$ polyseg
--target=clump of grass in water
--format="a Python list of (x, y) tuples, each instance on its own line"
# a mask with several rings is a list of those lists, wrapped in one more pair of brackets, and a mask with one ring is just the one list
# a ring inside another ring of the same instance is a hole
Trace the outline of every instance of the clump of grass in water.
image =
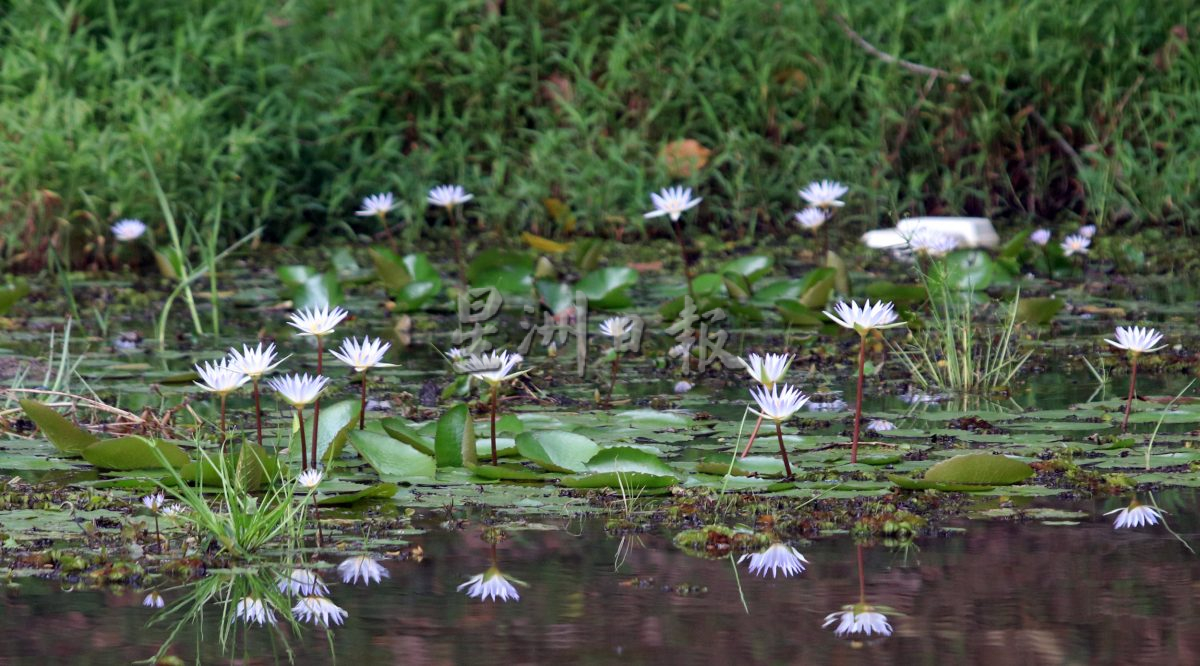
[(1009, 385), (1033, 351), (1021, 353), (1017, 346), (1017, 315), (1020, 296), (1019, 290), (1008, 305), (1003, 327), (992, 335), (985, 332), (975, 317), (971, 291), (957, 291), (948, 282), (949, 273), (945, 262), (934, 261), (928, 274), (917, 269), (931, 304), (926, 326), (914, 335), (907, 346), (892, 345), (914, 381), (924, 389), (939, 388), (966, 394), (986, 392)]
[[(167, 460), (153, 440), (143, 438), (168, 472), (173, 484), (158, 483), (162, 492), (172, 496), (188, 510), (176, 514), (176, 519), (195, 528), (200, 535), (218, 543), (223, 551), (240, 558), (251, 558), (263, 548), (281, 538), (288, 550), (295, 550), (302, 545), (307, 503), (315, 492), (315, 486), (305, 487), (296, 479), (288, 479), (258, 450), (245, 447), (236, 459), (231, 456), (213, 456), (197, 446), (199, 457), (197, 468), (206, 478), (210, 471), (217, 479), (218, 499), (210, 502), (199, 487), (192, 487)], [(254, 478), (261, 479), (266, 489), (258, 498), (250, 493)]]

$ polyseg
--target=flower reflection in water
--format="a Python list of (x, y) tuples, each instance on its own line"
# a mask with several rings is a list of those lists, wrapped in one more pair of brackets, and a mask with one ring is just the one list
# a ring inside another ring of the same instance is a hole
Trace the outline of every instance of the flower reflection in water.
[(749, 572), (766, 578), (768, 574), (777, 578), (780, 574), (784, 577), (791, 577), (799, 574), (805, 570), (805, 566), (808, 562), (798, 550), (782, 543), (776, 543), (759, 553), (746, 554), (739, 558), (738, 563), (749, 559)]
[(859, 635), (866, 637), (877, 636), (882, 637), (891, 636), (893, 629), (886, 615), (881, 611), (886, 609), (866, 603), (865, 582), (862, 545), (857, 545), (857, 559), (859, 583), (859, 603), (843, 606), (842, 610), (827, 614), (822, 627), (827, 628), (833, 627), (834, 634), (840, 637)]
[(327, 628), (334, 624), (341, 625), (349, 614), (326, 597), (313, 595), (301, 598), (292, 611), (297, 619)]
[(389, 572), (375, 559), (367, 555), (361, 555), (348, 558), (339, 563), (337, 568), (343, 583), (348, 584), (358, 584), (369, 585), (373, 582), (381, 583), (383, 578), (389, 578)]
[(501, 572), (498, 566), (495, 544), (491, 549), (491, 556), (492, 564), (487, 571), (473, 576), (457, 587), (458, 592), (464, 590), (469, 597), (483, 601), (519, 601), (520, 596), (513, 582), (527, 588), (528, 584)]

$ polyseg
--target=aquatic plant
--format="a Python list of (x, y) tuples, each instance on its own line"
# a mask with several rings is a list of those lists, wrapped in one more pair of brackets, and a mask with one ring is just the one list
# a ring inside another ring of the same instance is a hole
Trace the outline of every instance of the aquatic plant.
[(696, 295), (686, 245), (684, 232), (679, 222), (683, 213), (695, 207), (701, 203), (702, 197), (692, 198), (692, 189), (679, 186), (663, 188), (659, 193), (650, 193), (651, 201), (655, 209), (644, 214), (644, 218), (649, 219), (665, 216), (669, 218), (679, 248), (685, 280), (687, 285), (687, 292), (692, 301), (696, 303)]
[[(210, 502), (204, 493), (204, 485), (188, 485), (198, 479), (185, 479), (163, 454), (154, 440), (138, 438), (146, 443), (168, 473), (171, 484), (157, 482), (162, 492), (170, 495), (187, 510), (175, 512), (173, 519), (180, 523), (195, 528), (201, 537), (216, 542), (222, 551), (241, 558), (251, 558), (261, 549), (281, 537), (285, 537), (285, 544), (289, 549), (297, 547), (301, 541), (307, 503), (316, 488), (303, 486), (299, 481), (283, 478), (273, 463), (261, 450), (243, 447), (238, 456), (212, 455), (203, 450), (198, 451), (197, 473), (203, 473), (203, 480), (220, 491), (216, 499)], [(250, 492), (255, 479), (262, 481), (264, 489), (259, 496)], [(295, 495), (302, 496), (299, 502), (292, 500)]]
[(232, 347), (228, 352), (229, 364), (231, 369), (248, 377), (252, 383), (257, 439), (259, 447), (263, 444), (261, 399), (260, 394), (260, 382), (265, 374), (275, 369), (290, 356), (276, 360), (276, 349), (273, 342), (266, 349), (261, 341), (255, 349), (244, 344), (241, 352)]
[(857, 462), (857, 454), (862, 416), (863, 386), (867, 336), (871, 331), (888, 329), (906, 325), (904, 321), (898, 321), (893, 304), (877, 301), (873, 306), (869, 298), (861, 307), (856, 303), (838, 302), (834, 307), (836, 315), (825, 310), (824, 314), (841, 327), (854, 330), (860, 337), (860, 346), (857, 365), (858, 369), (856, 399), (851, 456), (851, 463)]
[(601, 323), (599, 329), (602, 334), (612, 339), (612, 356), (610, 381), (605, 400), (605, 404), (611, 404), (612, 395), (619, 370), (620, 357), (624, 348), (625, 338), (633, 336), (635, 324), (632, 319), (626, 316), (618, 316), (607, 319)]
[(365, 420), (367, 389), (367, 371), (374, 367), (395, 367), (394, 364), (382, 362), (383, 357), (391, 347), (390, 343), (383, 342), (380, 337), (372, 341), (369, 336), (365, 336), (360, 344), (354, 337), (344, 340), (339, 350), (330, 351), (335, 357), (362, 375), (361, 384), (359, 423), (359, 430), (365, 429)]
[(873, 635), (890, 636), (893, 630), (882, 608), (871, 605), (866, 601), (865, 586), (865, 575), (862, 544), (856, 544), (857, 565), (859, 588), (859, 602), (844, 606), (842, 610), (828, 614), (822, 626), (827, 628), (835, 624), (834, 633), (840, 637), (859, 634), (869, 637)]
[(849, 192), (849, 187), (839, 182), (829, 180), (813, 181), (798, 192), (799, 196), (807, 202), (809, 207), (796, 214), (796, 218), (804, 228), (815, 230), (820, 229), (822, 234), (822, 253), (823, 261), (829, 250), (828, 235), (828, 229), (825, 225), (832, 217), (836, 211), (846, 205), (840, 198)]
[(389, 212), (395, 208), (394, 195), (390, 192), (386, 192), (367, 196), (362, 201), (360, 210), (356, 211), (355, 215), (362, 217), (377, 217), (385, 234), (394, 245), (394, 237), (386, 219)]
[(475, 378), (488, 384), (490, 392), (490, 428), (492, 464), (499, 465), (496, 441), (496, 423), (498, 392), (500, 385), (529, 372), (529, 370), (516, 371), (516, 367), (524, 360), (520, 354), (503, 351), (493, 351), (487, 353), (470, 355), (463, 363), (464, 372)]
[(141, 220), (135, 219), (122, 219), (112, 225), (111, 230), (115, 239), (120, 242), (130, 242), (139, 239), (146, 232), (147, 227)]
[(460, 286), (465, 286), (467, 282), (467, 272), (462, 245), (462, 228), (466, 221), (457, 219), (461, 216), (462, 205), (473, 199), (474, 195), (466, 192), (461, 185), (451, 184), (432, 187), (427, 196), (427, 201), (429, 205), (441, 207), (445, 210), (451, 229), (454, 245), (456, 262), (458, 269), (458, 279)]
[(328, 628), (332, 625), (341, 625), (348, 616), (347, 612), (325, 596), (306, 596), (299, 599), (291, 612), (301, 621)]
[(1060, 245), (1065, 256), (1082, 255), (1087, 255), (1092, 241), (1089, 237), (1079, 234), (1073, 234), (1067, 236)]
[[(292, 374), (268, 380), (268, 386), (278, 392), (295, 410), (299, 423), (302, 469), (308, 469), (310, 465), (307, 455), (303, 410), (307, 405), (317, 403), (320, 395), (328, 385), (328, 378), (319, 375), (310, 377), (307, 373), (303, 375)], [(317, 446), (317, 433), (314, 428), (313, 437), (311, 465), (314, 469), (318, 465)]]
[(220, 402), (220, 422), (221, 444), (223, 448), (226, 438), (226, 405), (228, 395), (250, 381), (250, 377), (241, 373), (232, 366), (229, 359), (223, 359), (214, 363), (195, 364), (194, 368), (202, 380), (194, 383), (207, 391), (218, 395)]
[(296, 482), (302, 488), (306, 489), (312, 500), (312, 504), (314, 513), (314, 521), (316, 529), (316, 545), (319, 549), (322, 545), (322, 535), (319, 508), (315, 491), (320, 485), (324, 477), (323, 473), (315, 467), (304, 471), (297, 476)]
[(786, 476), (791, 478), (792, 472), (786, 448), (784, 443), (781, 424), (792, 417), (809, 399), (796, 388), (785, 384), (781, 385), (773, 384), (769, 389), (766, 385), (751, 389), (751, 395), (760, 409), (751, 411), (761, 417), (771, 420), (775, 425), (781, 455), (784, 463)]
[[(326, 305), (319, 308), (303, 309), (293, 313), (289, 317), (289, 324), (299, 330), (298, 336), (311, 336), (315, 338), (317, 345), (317, 368), (316, 373), (319, 377), (323, 372), (324, 338), (332, 334), (336, 326), (350, 314), (345, 310), (339, 307), (330, 308)], [(320, 407), (319, 389), (313, 403), (312, 455), (314, 467), (317, 463), (317, 436), (319, 427)]]
[(162, 540), (158, 518), (164, 507), (165, 496), (160, 492), (145, 496), (141, 500), (142, 504), (152, 513), (155, 523), (155, 531), (156, 543), (160, 552), (162, 549)]
[[(750, 375), (752, 379), (764, 387), (770, 389), (783, 379), (792, 362), (793, 356), (788, 353), (780, 354), (768, 353), (764, 356), (751, 352), (746, 359), (738, 358), (738, 360)], [(756, 421), (742, 453), (742, 458), (747, 455), (761, 427), (764, 418), (760, 415)]]
[(1163, 336), (1155, 328), (1131, 327), (1117, 327), (1115, 331), (1116, 340), (1104, 339), (1107, 343), (1114, 347), (1127, 351), (1129, 356), (1131, 368), (1130, 384), (1126, 408), (1122, 424), (1122, 433), (1126, 432), (1136, 388), (1138, 360), (1141, 354), (1156, 352), (1167, 345), (1158, 345)]

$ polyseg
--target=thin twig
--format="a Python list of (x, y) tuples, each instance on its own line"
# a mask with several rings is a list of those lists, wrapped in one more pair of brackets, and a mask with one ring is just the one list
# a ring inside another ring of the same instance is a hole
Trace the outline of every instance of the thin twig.
[(1082, 158), (1072, 145), (1065, 139), (1061, 133), (1054, 129), (1036, 109), (1032, 109), (1029, 115), (1055, 142), (1060, 148), (1070, 159), (1077, 173), (1084, 169), (1084, 164)]
[(937, 76), (952, 77), (964, 84), (969, 84), (973, 82), (973, 77), (967, 72), (956, 75), (946, 70), (928, 66), (906, 60), (880, 50), (851, 28), (844, 18), (836, 13), (831, 13), (834, 19), (849, 38), (870, 54), (887, 63), (897, 65), (911, 72), (926, 76)]

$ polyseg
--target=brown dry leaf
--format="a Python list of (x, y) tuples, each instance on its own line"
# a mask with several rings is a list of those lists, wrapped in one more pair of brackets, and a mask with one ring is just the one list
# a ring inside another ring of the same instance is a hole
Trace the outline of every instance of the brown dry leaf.
[(629, 264), (629, 267), (640, 273), (656, 271), (660, 271), (663, 269), (664, 265), (663, 261), (653, 261), (655, 262), (633, 263)]
[(677, 178), (687, 178), (693, 175), (707, 164), (712, 151), (693, 139), (684, 139), (668, 143), (662, 150), (659, 157), (664, 161), (670, 175)]

